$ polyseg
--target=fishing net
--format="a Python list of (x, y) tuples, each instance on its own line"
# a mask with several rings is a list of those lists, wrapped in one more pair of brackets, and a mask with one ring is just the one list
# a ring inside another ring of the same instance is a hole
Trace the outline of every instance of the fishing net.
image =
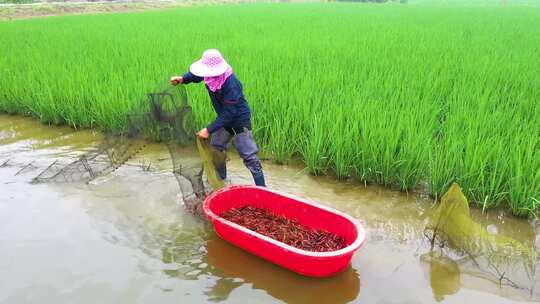
[(144, 147), (144, 142), (133, 140), (127, 137), (119, 135), (109, 135), (104, 137), (103, 141), (94, 149), (81, 155), (78, 159), (70, 163), (66, 164), (55, 161), (32, 180), (32, 183), (57, 183), (80, 182), (89, 182), (98, 177), (106, 175), (112, 172), (118, 168)]
[(224, 187), (224, 182), (218, 174), (215, 168), (223, 167), (226, 161), (226, 153), (213, 148), (210, 144), (210, 141), (207, 139), (202, 139), (197, 136), (197, 146), (201, 160), (202, 160), (204, 170), (207, 174), (207, 179), (213, 190), (217, 190)]
[[(195, 126), (191, 108), (188, 103), (186, 91), (184, 86), (166, 86), (166, 87), (147, 94), (146, 99), (142, 100), (134, 105), (132, 110), (126, 115), (127, 127), (121, 131), (107, 133), (102, 142), (94, 149), (82, 155), (76, 160), (67, 164), (62, 164), (56, 161), (51, 164), (31, 181), (36, 183), (89, 182), (101, 176), (107, 175), (120, 167), (145, 147), (145, 138), (161, 142), (166, 145), (170, 154), (173, 167), (172, 171), (179, 185), (186, 208), (196, 211), (200, 211), (200, 203), (208, 193), (223, 187), (223, 183), (216, 172), (215, 165), (222, 165), (225, 161), (224, 154), (212, 148), (207, 140), (196, 139), (194, 134)], [(186, 149), (196, 145), (199, 152), (200, 159), (187, 156)], [(207, 172), (208, 183), (203, 182), (203, 172)]]
[[(441, 261), (451, 256), (464, 269), (468, 269), (473, 276), (478, 277), (504, 285), (527, 290), (533, 294), (537, 280), (536, 270), (540, 262), (538, 250), (519, 241), (504, 235), (490, 233), (486, 227), (472, 220), (468, 201), (458, 185), (454, 183), (442, 198), (440, 204), (430, 218), (426, 228), (426, 235), (431, 243), (430, 261)], [(437, 249), (437, 259), (433, 258)], [(445, 262), (445, 266), (449, 263)]]

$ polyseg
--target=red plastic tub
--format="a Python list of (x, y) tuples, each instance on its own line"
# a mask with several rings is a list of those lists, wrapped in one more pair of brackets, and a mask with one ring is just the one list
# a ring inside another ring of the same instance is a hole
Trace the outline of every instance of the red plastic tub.
[[(204, 205), (204, 212), (213, 224), (216, 232), (223, 239), (251, 253), (302, 275), (316, 277), (325, 277), (333, 275), (343, 270), (349, 265), (354, 253), (365, 241), (366, 235), (364, 230), (357, 220), (346, 214), (324, 206), (262, 187), (252, 186), (232, 186), (217, 191), (206, 198)], [(235, 207), (239, 207), (249, 205), (270, 210), (278, 214), (297, 219), (301, 224), (318, 229), (323, 229), (338, 234), (345, 238), (347, 246), (340, 250), (328, 252), (313, 252), (299, 249), (260, 234), (218, 216), (223, 212)]]

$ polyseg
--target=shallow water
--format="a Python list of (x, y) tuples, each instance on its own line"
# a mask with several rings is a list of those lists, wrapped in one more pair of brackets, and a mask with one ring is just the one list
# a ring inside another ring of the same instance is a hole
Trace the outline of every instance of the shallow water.
[[(335, 277), (324, 279), (305, 278), (273, 265), (232, 246), (218, 238), (206, 222), (187, 213), (179, 203), (178, 184), (170, 172), (171, 164), (165, 146), (149, 143), (138, 155), (119, 169), (88, 184), (29, 184), (30, 180), (55, 160), (68, 161), (100, 142), (101, 134), (90, 131), (76, 131), (63, 127), (47, 127), (31, 119), (0, 115), (0, 269), (4, 279), (0, 285), (0, 303), (94, 303), (98, 300), (103, 303), (194, 303), (226, 301), (232, 303), (435, 303), (520, 303), (540, 300), (540, 294), (536, 292), (537, 280), (532, 279), (527, 289), (499, 285), (497, 281), (480, 273), (471, 263), (463, 263), (455, 257), (429, 254), (430, 245), (424, 236), (424, 229), (433, 201), (416, 194), (407, 194), (376, 187), (311, 176), (299, 167), (264, 163), (269, 187), (329, 205), (360, 219), (368, 231), (368, 242), (355, 254), (351, 267)], [(538, 232), (533, 223), (507, 216), (501, 211), (491, 211), (485, 215), (475, 209), (473, 217), (493, 231), (515, 238), (532, 246), (538, 242)], [(251, 183), (248, 172), (233, 152), (229, 165), (233, 184)], [(522, 271), (517, 269), (511, 275), (523, 277)], [(151, 166), (149, 171), (141, 169), (143, 163)], [(187, 156), (193, 157), (196, 151), (186, 151)]]

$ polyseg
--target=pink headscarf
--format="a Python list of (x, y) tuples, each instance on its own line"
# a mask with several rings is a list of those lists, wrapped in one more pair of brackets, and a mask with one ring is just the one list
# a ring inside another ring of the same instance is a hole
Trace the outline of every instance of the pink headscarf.
[(216, 92), (218, 89), (219, 91), (227, 79), (231, 76), (233, 72), (232, 67), (229, 66), (226, 71), (222, 74), (218, 76), (212, 77), (204, 77), (204, 81), (208, 87), (212, 92)]

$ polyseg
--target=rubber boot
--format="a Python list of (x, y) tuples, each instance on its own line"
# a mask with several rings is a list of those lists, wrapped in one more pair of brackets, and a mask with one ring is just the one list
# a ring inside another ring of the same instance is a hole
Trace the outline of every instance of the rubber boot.
[(253, 175), (253, 180), (254, 178), (255, 185), (259, 186), (266, 187), (264, 175), (262, 174), (258, 175)]

